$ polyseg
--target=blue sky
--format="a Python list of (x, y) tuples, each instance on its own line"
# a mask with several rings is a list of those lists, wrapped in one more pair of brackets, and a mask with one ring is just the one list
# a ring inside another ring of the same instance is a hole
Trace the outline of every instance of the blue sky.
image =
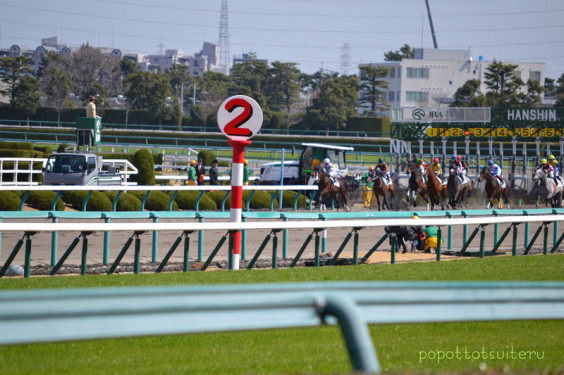
[[(405, 42), (414, 47), (434, 48), (424, 0), (228, 0), (231, 56), (255, 51), (258, 57), (272, 61), (296, 62), (303, 72), (312, 73), (321, 69), (342, 73), (345, 67), (340, 63), (344, 45), (348, 43), (350, 59), (348, 74), (356, 73), (358, 63), (382, 62), (386, 51), (399, 49)], [(36, 48), (44, 37), (58, 36), (60, 42), (75, 47), (87, 42), (94, 46), (118, 48), (145, 54), (157, 53), (162, 45), (167, 49), (182, 49), (187, 56), (199, 52), (204, 41), (218, 43), (221, 0), (196, 1), (192, 0), (92, 0), (88, 1), (66, 0), (41, 1), (37, 0), (0, 0), (0, 48), (9, 48), (13, 43)], [(470, 49), (475, 60), (481, 55), (488, 61), (495, 59), (507, 62), (545, 62), (547, 77), (557, 78), (564, 73), (564, 0), (429, 0), (439, 49)]]

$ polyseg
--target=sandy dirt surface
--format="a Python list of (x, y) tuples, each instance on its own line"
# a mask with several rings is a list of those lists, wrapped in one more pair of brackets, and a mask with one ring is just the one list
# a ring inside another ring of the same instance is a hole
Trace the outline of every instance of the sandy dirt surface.
[[(32, 241), (31, 262), (32, 266), (41, 265), (47, 266), (51, 264), (51, 253), (52, 233), (37, 233), (31, 237)], [(103, 264), (104, 232), (96, 232), (88, 235), (88, 265)], [(365, 255), (384, 234), (383, 228), (366, 228), (359, 231), (359, 258)], [(308, 228), (291, 230), (288, 234), (288, 258), (294, 258), (312, 230)], [(6, 232), (1, 234), (0, 266), (4, 264), (23, 233)], [(113, 263), (124, 246), (133, 233), (125, 232), (111, 232), (110, 239), (109, 263)], [(352, 227), (329, 229), (327, 236), (327, 252), (335, 254)], [(246, 258), (250, 261), (269, 232), (260, 230), (247, 231)], [(158, 249), (157, 262), (161, 261), (181, 233), (160, 231), (158, 235)], [(204, 231), (203, 262), (207, 259), (225, 232)], [(141, 245), (141, 263), (151, 263), (152, 254), (153, 232), (147, 232), (140, 235)], [(61, 257), (80, 233), (58, 232), (57, 259)], [(436, 254), (414, 253), (396, 253), (396, 263), (416, 261), (435, 261)], [(389, 263), (391, 258), (390, 245), (387, 239), (369, 259), (369, 263)], [(463, 226), (454, 226), (452, 235), (453, 241), (451, 246), (452, 250), (460, 250), (463, 245)], [(65, 263), (72, 265), (81, 265), (82, 238)], [(196, 261), (198, 256), (198, 233), (192, 233), (189, 238), (190, 244), (190, 261)], [(494, 226), (486, 226), (485, 239), (485, 248), (488, 252), (494, 246)], [(511, 253), (512, 237), (511, 232), (504, 241), (497, 253)], [(169, 262), (183, 262), (183, 239)], [(226, 240), (214, 260), (228, 260), (228, 242)], [(518, 244), (518, 253), (522, 254), (524, 250), (524, 227), (519, 225)], [(353, 257), (353, 239), (352, 237), (342, 252), (341, 257)], [(312, 239), (301, 258), (313, 258), (315, 251), (314, 241)], [(132, 263), (134, 258), (134, 242), (122, 259), (122, 263)], [(481, 234), (477, 234), (467, 252), (475, 252), (479, 250)], [(262, 252), (260, 259), (272, 259), (272, 240)], [(12, 263), (24, 265), (25, 243)], [(448, 255), (448, 248), (446, 240), (443, 246), (442, 260), (461, 259), (461, 257)], [(532, 248), (535, 252), (542, 251), (543, 239), (541, 234)], [(35, 219), (26, 221), (32, 231), (34, 222), (51, 223), (50, 219)], [(553, 226), (549, 225), (548, 245), (550, 250), (553, 242)], [(282, 233), (278, 233), (278, 257), (282, 257)], [(534, 224), (529, 228), (529, 239), (531, 239), (538, 226)], [(196, 219), (185, 219), (187, 231), (192, 223), (197, 223)], [(500, 238), (508, 225), (499, 225), (498, 233)], [(475, 227), (468, 227), (466, 236), (470, 236)], [(442, 228), (445, 241), (447, 237), (447, 228)], [(160, 219), (160, 223), (173, 221), (169, 219)], [(4, 219), (3, 222), (17, 222), (17, 220)], [(562, 251), (564, 247), (563, 243), (558, 251)], [(363, 209), (359, 207), (354, 208), (359, 211)], [(115, 218), (112, 222), (121, 222)], [(92, 222), (102, 222), (100, 219)], [(59, 222), (66, 222), (63, 218)], [(563, 231), (561, 227), (559, 236)]]

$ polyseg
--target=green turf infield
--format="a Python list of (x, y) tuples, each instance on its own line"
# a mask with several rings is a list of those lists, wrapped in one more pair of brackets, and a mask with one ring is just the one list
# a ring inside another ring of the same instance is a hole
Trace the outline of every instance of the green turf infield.
[[(104, 373), (127, 374), (208, 374), (339, 373), (351, 372), (351, 367), (343, 340), (337, 327), (310, 328), (167, 336), (24, 345), (0, 346), (0, 374), (95, 374)], [(473, 372), (490, 369), (506, 373), (514, 371), (527, 373), (546, 370), (550, 373), (564, 373), (564, 321), (516, 321), (512, 322), (481, 322), (371, 325), (370, 329), (383, 372), (392, 373), (411, 371), (418, 373), (467, 370)], [(202, 284), (332, 281), (460, 280), (465, 281), (564, 281), (564, 254), (546, 256), (494, 257), (443, 262), (375, 265), (269, 270), (201, 272), (129, 275), (99, 275), (18, 279), (0, 278), (0, 289)]]

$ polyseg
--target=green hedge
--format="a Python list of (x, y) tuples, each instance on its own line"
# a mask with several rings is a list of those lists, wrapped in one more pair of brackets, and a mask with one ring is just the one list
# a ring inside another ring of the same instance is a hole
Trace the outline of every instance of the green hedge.
[(21, 201), (19, 196), (18, 195), (11, 191), (4, 191), (0, 196), (0, 211), (19, 211), (20, 209), (20, 205)]
[[(174, 201), (178, 204), (178, 209), (189, 210), (195, 210), (196, 206), (196, 201), (200, 193), (197, 191), (179, 191)], [(208, 194), (204, 194), (201, 199), (199, 205), (199, 210), (216, 210), (218, 207), (216, 201), (209, 197)]]
[[(141, 211), (141, 200), (131, 193), (123, 192), (120, 196), (116, 206), (116, 211)], [(103, 192), (113, 204), (114, 201), (118, 193), (114, 191)]]
[[(86, 210), (89, 211), (112, 211), (112, 204), (109, 198), (100, 191), (93, 191), (91, 196), (87, 203)], [(63, 194), (63, 201), (71, 205), (71, 207), (77, 210), (82, 210), (82, 204), (88, 193), (87, 191), (65, 191)]]
[[(170, 199), (171, 197), (167, 194), (162, 191), (151, 191), (145, 203), (145, 209), (152, 211), (168, 211)], [(133, 191), (132, 194), (134, 194), (139, 200), (143, 199), (146, 193), (145, 191)], [(175, 211), (179, 209), (177, 203), (173, 200), (172, 210)]]
[[(32, 207), (43, 211), (47, 211), (52, 209), (52, 204), (56, 196), (56, 193), (51, 191), (31, 191), (25, 203)], [(60, 197), (56, 202), (55, 209), (58, 211), (65, 211), (65, 206), (63, 201)]]

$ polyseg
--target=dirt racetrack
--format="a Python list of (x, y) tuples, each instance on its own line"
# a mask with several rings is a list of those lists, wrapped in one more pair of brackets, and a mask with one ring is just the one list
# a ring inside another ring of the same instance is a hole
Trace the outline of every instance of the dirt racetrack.
[[(36, 268), (43, 268), (47, 274), (51, 261), (51, 233), (37, 233), (32, 237), (31, 265)], [(104, 232), (95, 232), (88, 236), (88, 267), (103, 266), (103, 246)], [(367, 228), (359, 231), (359, 258), (366, 254), (384, 234), (383, 228)], [(294, 258), (312, 230), (308, 228), (289, 230), (288, 237), (288, 258)], [(352, 227), (344, 227), (329, 230), (327, 236), (327, 253), (335, 254)], [(1, 238), (0, 266), (4, 264), (23, 233), (4, 232)], [(110, 236), (110, 246), (109, 261), (111, 266), (132, 233), (120, 232), (112, 232)], [(252, 258), (269, 232), (262, 230), (249, 230), (247, 234), (247, 261)], [(161, 231), (158, 235), (158, 263), (162, 260), (180, 234)], [(140, 260), (142, 265), (148, 266), (151, 262), (152, 244), (152, 231), (139, 235), (141, 242)], [(207, 259), (221, 237), (227, 233), (215, 231), (205, 231), (203, 261)], [(389, 241), (385, 241), (369, 259), (367, 263), (389, 263), (391, 258)], [(76, 247), (65, 263), (66, 272), (77, 273), (81, 262), (82, 240)], [(435, 254), (417, 253), (396, 254), (396, 263), (415, 261), (432, 261), (436, 259)], [(61, 257), (79, 233), (59, 232), (57, 257)], [(210, 267), (225, 268), (225, 263), (228, 258), (228, 241), (225, 241)], [(455, 252), (463, 247), (463, 226), (453, 226), (453, 242), (451, 247)], [(190, 236), (190, 263), (196, 262), (198, 253), (198, 234), (193, 232)], [(485, 248), (488, 252), (494, 247), (494, 226), (487, 226), (485, 234)], [(447, 243), (447, 228), (442, 228), (444, 238), (442, 260), (460, 259), (465, 257), (449, 254)], [(272, 240), (261, 254), (262, 267), (268, 267), (272, 259)], [(183, 261), (183, 243), (182, 241), (169, 262), (178, 265)], [(524, 226), (518, 226), (518, 254), (522, 254), (525, 248), (524, 239)], [(504, 241), (497, 253), (511, 253), (512, 239), (511, 233)], [(133, 242), (120, 264), (132, 264), (134, 257), (134, 245)], [(353, 251), (353, 240), (351, 237), (340, 258), (351, 258)], [(531, 253), (543, 252), (543, 236), (540, 235), (534, 243)], [(314, 241), (312, 239), (301, 258), (314, 258)], [(480, 238), (478, 233), (467, 251), (474, 254), (479, 250)], [(24, 265), (25, 243), (12, 263)], [(553, 226), (549, 224), (548, 249), (552, 247), (554, 235)], [(278, 233), (278, 257), (282, 258), (282, 233)], [(50, 223), (50, 219), (25, 220), (33, 229), (33, 222)], [(539, 225), (531, 224), (529, 232), (530, 241)], [(498, 238), (505, 232), (507, 225), (500, 224)], [(196, 219), (185, 219), (188, 230), (191, 223), (197, 223)], [(366, 211), (357, 203), (353, 208), (354, 211)], [(467, 233), (468, 238), (475, 227), (470, 226)], [(285, 263), (281, 258), (278, 267), (284, 267)], [(159, 219), (161, 224), (173, 219)], [(564, 244), (561, 244), (557, 252), (563, 251)], [(3, 219), (3, 222), (17, 222), (19, 221)], [(562, 234), (564, 228), (560, 228), (558, 236)], [(112, 222), (121, 222), (115, 218)], [(171, 270), (181, 270), (177, 267)], [(101, 222), (99, 219), (92, 222)]]

